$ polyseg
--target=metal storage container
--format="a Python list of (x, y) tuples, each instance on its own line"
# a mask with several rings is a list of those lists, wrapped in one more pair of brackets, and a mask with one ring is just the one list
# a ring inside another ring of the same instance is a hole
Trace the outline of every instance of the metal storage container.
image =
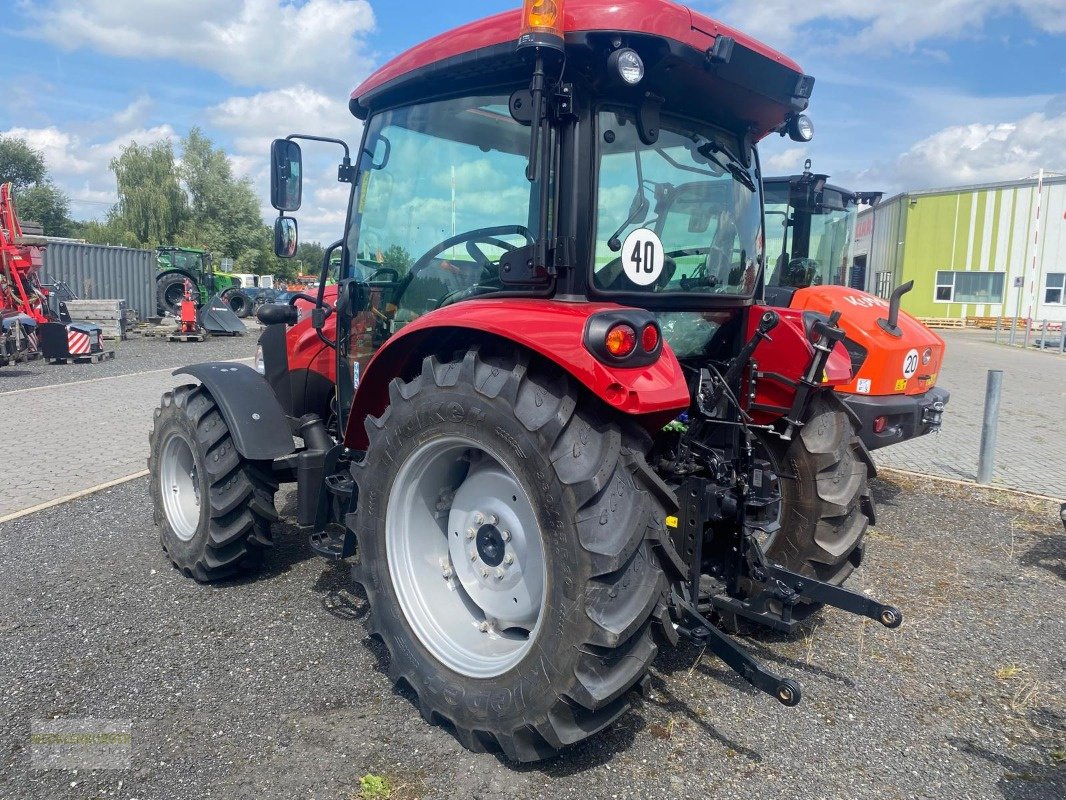
[(154, 251), (78, 243), (52, 242), (45, 249), (43, 273), (43, 283), (50, 283), (60, 281), (66, 284), (79, 299), (88, 300), (111, 299), (125, 300), (127, 308), (135, 310), (141, 320), (156, 316), (156, 291), (157, 258)]

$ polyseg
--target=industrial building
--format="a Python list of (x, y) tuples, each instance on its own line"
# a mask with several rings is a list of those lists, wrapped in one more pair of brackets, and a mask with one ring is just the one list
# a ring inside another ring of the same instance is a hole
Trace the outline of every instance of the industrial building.
[(1057, 321), (1066, 321), (1066, 176), (1038, 176), (1031, 179), (950, 189), (909, 192), (895, 196), (859, 213), (852, 250), (851, 283), (886, 298), (895, 287), (913, 279), (915, 289), (903, 298), (903, 309), (921, 318), (964, 319), (975, 317), (999, 317)]

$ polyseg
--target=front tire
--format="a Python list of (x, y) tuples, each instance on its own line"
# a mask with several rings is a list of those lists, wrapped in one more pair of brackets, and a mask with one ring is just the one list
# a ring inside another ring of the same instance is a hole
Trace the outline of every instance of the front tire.
[(278, 519), (273, 503), (277, 486), (267, 462), (248, 461), (238, 453), (224, 419), (210, 393), (204, 387), (188, 385), (164, 394), (150, 437), (150, 491), (162, 546), (175, 567), (198, 582), (217, 581), (258, 565), (262, 550), (272, 545), (271, 523)]
[[(361, 552), (355, 574), (370, 599), (371, 629), (388, 647), (390, 678), (413, 689), (426, 721), (450, 723), (463, 746), (476, 751), (498, 748), (516, 762), (541, 760), (604, 729), (628, 709), (627, 692), (643, 677), (656, 654), (651, 628), (668, 586), (653, 545), (666, 517), (670, 495), (605, 410), (579, 400), (569, 378), (533, 368), (514, 356), (484, 357), (472, 349), (460, 360), (446, 364), (427, 357), (420, 375), (408, 383), (393, 381), (386, 414), (366, 422), (371, 443), (364, 461), (353, 469), (360, 491), (354, 522)], [(515, 556), (499, 579), (500, 557)], [(517, 567), (524, 578), (516, 582), (511, 572)]]
[(238, 317), (243, 319), (251, 315), (254, 309), (254, 303), (251, 297), (239, 289), (234, 289), (223, 293), (221, 298)]

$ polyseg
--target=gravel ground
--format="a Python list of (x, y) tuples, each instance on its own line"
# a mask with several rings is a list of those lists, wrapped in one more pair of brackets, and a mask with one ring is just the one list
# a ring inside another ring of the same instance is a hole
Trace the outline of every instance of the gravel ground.
[(115, 359), (95, 364), (49, 364), (42, 360), (0, 368), (0, 393), (159, 370), (174, 369), (192, 363), (253, 357), (261, 328), (255, 320), (246, 320), (247, 334), (237, 337), (209, 337), (204, 343), (171, 343), (161, 337), (132, 336), (127, 341), (105, 341), (105, 349), (115, 349)]
[[(804, 684), (804, 703), (790, 710), (751, 690), (714, 659), (691, 647), (661, 653), (653, 674), (653, 693), (605, 734), (543, 764), (514, 768), (492, 755), (468, 754), (446, 731), (424, 724), (408, 697), (393, 690), (378, 667), (382, 650), (366, 637), (362, 596), (352, 589), (345, 567), (314, 559), (303, 536), (287, 529), (259, 579), (201, 587), (170, 570), (153, 534), (145, 479), (1, 526), (0, 544), (0, 796), (24, 798), (317, 798), (343, 800), (360, 796), (359, 777), (371, 772), (391, 782), (393, 798), (643, 797), (844, 798), (1061, 798), (1066, 796), (1063, 665), (1066, 637), (1066, 540), (1057, 507), (959, 488), (878, 482), (881, 515), (860, 580), (877, 596), (904, 608), (908, 621), (893, 633), (838, 612), (825, 612), (802, 637), (747, 640), (757, 656)], [(132, 720), (133, 768), (116, 772), (28, 771), (29, 720), (56, 716)]]

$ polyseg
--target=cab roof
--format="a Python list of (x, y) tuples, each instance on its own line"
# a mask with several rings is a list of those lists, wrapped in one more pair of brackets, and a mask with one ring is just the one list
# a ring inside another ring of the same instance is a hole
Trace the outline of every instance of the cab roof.
[[(677, 43), (700, 53), (709, 53), (720, 37), (730, 37), (738, 49), (756, 57), (761, 67), (775, 70), (775, 90), (781, 86), (780, 75), (785, 74), (786, 94), (796, 85), (795, 111), (804, 110), (813, 82), (792, 59), (737, 30), (670, 0), (567, 0), (564, 10), (564, 28), (568, 45), (583, 34), (601, 32), (654, 36)], [(514, 9), (460, 27), (423, 42), (398, 56), (377, 70), (352, 93), (350, 107), (361, 118), (377, 98), (407, 84), (420, 82), (427, 72), (447, 66), (471, 68), (478, 61), (491, 59), (506, 48), (514, 49), (522, 29), (522, 9)]]

